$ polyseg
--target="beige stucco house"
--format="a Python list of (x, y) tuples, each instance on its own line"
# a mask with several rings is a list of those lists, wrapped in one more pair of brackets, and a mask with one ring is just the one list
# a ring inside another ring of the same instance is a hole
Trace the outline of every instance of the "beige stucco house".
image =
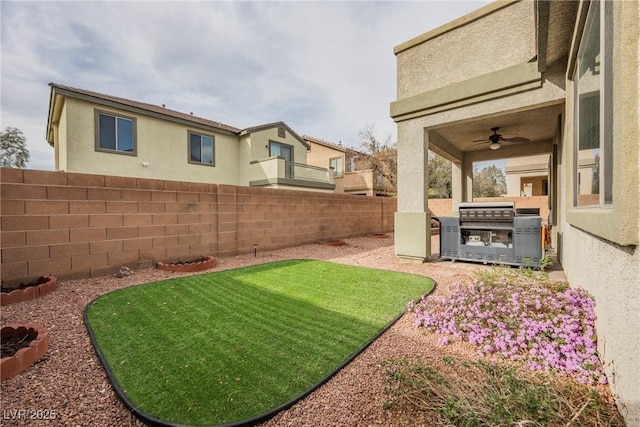
[[(459, 203), (472, 200), (472, 162), (543, 154), (551, 157), (548, 181), (552, 243), (571, 286), (584, 288), (595, 297), (599, 352), (620, 410), (629, 425), (640, 425), (640, 203), (639, 43), (640, 2), (636, 1), (498, 1), (397, 46), (397, 99), (391, 103), (391, 115), (398, 127), (398, 211), (395, 218), (395, 254), (404, 261), (424, 262), (430, 254), (429, 202), (425, 185), (429, 149), (453, 162), (453, 215), (457, 214)], [(498, 134), (516, 134), (529, 141), (499, 141), (494, 147), (489, 139), (493, 127), (499, 127)], [(588, 186), (580, 176), (585, 174), (592, 176)], [(472, 142), (486, 138), (486, 145)]]
[(308, 164), (323, 168), (328, 166), (333, 173), (336, 193), (370, 196), (391, 196), (395, 195), (395, 189), (382, 174), (371, 169), (366, 159), (366, 155), (356, 150), (303, 134), (302, 138), (311, 146), (307, 158)]
[[(507, 185), (507, 196), (512, 197), (525, 196), (523, 197), (549, 195), (549, 162), (552, 157), (548, 154), (532, 156), (512, 158), (507, 160), (505, 170)], [(596, 154), (592, 153), (593, 150), (581, 150), (578, 154), (577, 184), (579, 194), (592, 196), (594, 193), (593, 185), (599, 185), (598, 181), (594, 181), (594, 177), (598, 174), (597, 159)]]
[(311, 167), (307, 162), (308, 143), (283, 122), (278, 122), (242, 129), (159, 106), (52, 83), (47, 126), (47, 140), (55, 149), (55, 170), (71, 172), (235, 185), (331, 192), (335, 189), (333, 175), (327, 167)]
[(520, 197), (541, 196), (549, 194), (548, 181), (550, 155), (546, 154), (541, 155), (511, 158), (507, 159), (505, 170), (507, 189), (507, 197)]

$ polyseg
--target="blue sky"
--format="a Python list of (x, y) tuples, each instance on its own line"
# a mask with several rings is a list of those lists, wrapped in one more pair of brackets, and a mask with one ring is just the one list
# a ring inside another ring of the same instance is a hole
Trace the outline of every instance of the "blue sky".
[(474, 170), (477, 170), (476, 169), (480, 171), (483, 169), (492, 165), (496, 166), (504, 171), (506, 166), (507, 161), (506, 159), (502, 159), (500, 160), (492, 160), (488, 161), (474, 162)]
[(372, 123), (379, 138), (396, 138), (396, 126), (389, 116), (389, 103), (396, 99), (396, 65), (393, 47), (485, 5), (489, 1), (424, 1), (420, 2), (364, 1), (275, 2), (223, 1), (176, 2), (0, 1), (1, 37), (0, 128), (17, 127), (25, 134), (31, 156), (30, 169), (54, 170), (53, 150), (45, 141), (50, 82), (62, 84), (159, 105), (242, 128), (283, 120), (297, 132), (358, 148), (358, 131)]

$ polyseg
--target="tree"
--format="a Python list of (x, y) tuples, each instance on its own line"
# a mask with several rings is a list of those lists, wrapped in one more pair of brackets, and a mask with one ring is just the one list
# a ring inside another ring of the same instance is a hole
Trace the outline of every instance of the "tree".
[(364, 129), (359, 132), (360, 144), (365, 152), (367, 165), (377, 174), (381, 175), (395, 191), (397, 187), (397, 154), (396, 143), (392, 143), (390, 136), (383, 143), (376, 137), (374, 131), (374, 125), (368, 124)]
[(596, 154), (594, 161), (594, 165), (592, 169), (592, 183), (591, 194), (599, 194), (600, 192), (600, 158), (599, 154)]
[[(397, 187), (397, 144), (392, 142), (389, 136), (383, 144), (375, 135), (374, 130), (374, 125), (370, 124), (359, 132), (360, 142), (362, 148), (365, 153), (365, 159), (367, 163), (367, 167), (372, 169), (377, 173), (384, 177), (386, 182), (396, 191)], [(447, 160), (429, 151), (428, 174), (428, 197), (433, 198), (451, 198), (451, 163)]]
[(451, 198), (452, 184), (452, 173), (451, 162), (432, 152), (429, 152), (428, 167), (428, 197), (436, 199), (447, 198)]
[(7, 127), (4, 132), (0, 132), (0, 167), (25, 168), (30, 159), (30, 155), (26, 146), (26, 139), (21, 131), (17, 128)]
[(480, 171), (474, 169), (473, 186), (473, 197), (497, 197), (506, 193), (506, 178), (502, 170), (494, 165), (486, 167)]

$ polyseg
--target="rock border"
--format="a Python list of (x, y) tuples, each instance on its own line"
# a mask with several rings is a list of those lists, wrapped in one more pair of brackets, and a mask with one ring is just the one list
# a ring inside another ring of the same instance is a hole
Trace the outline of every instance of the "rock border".
[(382, 239), (390, 237), (388, 233), (372, 233), (368, 235), (368, 237), (373, 238), (377, 238)]
[(347, 243), (343, 240), (338, 239), (334, 239), (332, 240), (319, 240), (317, 243), (321, 245), (330, 246), (345, 246)]
[(0, 378), (2, 381), (12, 377), (24, 371), (31, 366), (43, 356), (48, 349), (50, 340), (49, 334), (47, 329), (44, 325), (31, 323), (25, 324), (9, 324), (0, 328), (0, 335), (10, 337), (18, 336), (28, 334), (33, 337), (28, 347), (19, 349), (13, 356), (7, 357), (0, 358)]
[(195, 262), (187, 263), (171, 263), (157, 262), (157, 268), (161, 270), (172, 272), (195, 272), (207, 270), (213, 268), (215, 265), (215, 258), (212, 256), (206, 256), (204, 261)]
[(41, 284), (20, 289), (16, 289), (9, 292), (4, 292), (0, 293), (0, 305), (3, 306), (20, 302), (32, 299), (49, 294), (50, 293), (57, 289), (57, 278), (53, 276), (48, 277), (44, 277), (50, 279), (46, 282)]

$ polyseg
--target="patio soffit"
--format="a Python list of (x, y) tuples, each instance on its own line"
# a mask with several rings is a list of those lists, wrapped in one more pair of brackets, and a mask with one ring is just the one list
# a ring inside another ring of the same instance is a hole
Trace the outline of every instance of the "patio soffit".
[[(564, 110), (564, 103), (558, 103), (535, 108), (502, 114), (479, 117), (462, 121), (448, 123), (444, 125), (428, 129), (429, 149), (451, 161), (460, 162), (464, 157), (476, 160), (487, 160), (501, 158), (517, 157), (549, 153), (552, 148), (552, 143), (558, 131), (558, 119)], [(505, 137), (516, 136), (527, 138), (529, 142), (517, 142), (501, 141), (501, 147), (497, 150), (491, 150), (489, 138), (494, 127), (499, 127), (498, 133)]]

